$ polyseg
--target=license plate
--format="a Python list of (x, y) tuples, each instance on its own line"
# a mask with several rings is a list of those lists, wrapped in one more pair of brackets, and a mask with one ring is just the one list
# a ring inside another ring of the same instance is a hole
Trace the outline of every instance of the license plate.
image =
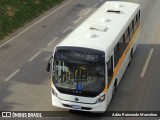
[(75, 109), (81, 109), (81, 106), (75, 105), (71, 106)]

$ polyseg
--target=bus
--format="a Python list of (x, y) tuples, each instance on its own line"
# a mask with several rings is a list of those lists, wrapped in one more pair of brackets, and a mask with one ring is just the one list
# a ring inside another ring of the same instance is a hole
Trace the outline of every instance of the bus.
[(49, 73), (51, 65), (51, 89), (52, 105), (57, 107), (69, 109), (82, 111), (97, 112), (105, 112), (116, 91), (118, 85), (127, 67), (130, 63), (137, 46), (138, 41), (140, 33), (140, 5), (135, 3), (126, 2), (118, 1), (107, 1), (102, 5), (90, 16), (56, 46), (54, 49), (53, 54), (49, 61), (48, 60), (47, 70)]

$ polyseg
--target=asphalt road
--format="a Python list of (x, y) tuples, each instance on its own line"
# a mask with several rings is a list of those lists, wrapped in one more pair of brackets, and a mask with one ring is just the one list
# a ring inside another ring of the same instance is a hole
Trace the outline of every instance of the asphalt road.
[[(6, 38), (4, 42), (0, 44), (0, 111), (68, 111), (64, 114), (71, 114), (77, 117), (83, 116), (89, 118), (90, 115), (87, 116), (80, 112), (74, 112), (54, 107), (51, 105), (50, 84), (50, 73), (47, 73), (45, 70), (47, 62), (52, 53), (54, 46), (64, 38), (80, 24), (102, 4), (103, 4), (104, 0), (66, 0), (65, 2), (49, 11), (24, 27), (14, 33), (10, 36)], [(159, 88), (160, 82), (160, 73), (159, 75), (160, 67), (160, 20), (159, 12), (160, 10), (160, 0), (131, 0), (133, 2), (141, 4), (141, 33), (138, 47), (133, 57), (131, 65), (127, 69), (117, 89), (117, 92), (113, 100), (108, 107), (108, 111), (160, 111), (160, 92)], [(128, 118), (106, 118), (109, 119), (124, 119), (128, 120)], [(148, 118), (149, 119), (158, 120), (158, 118)], [(99, 119), (106, 119), (104, 116)], [(146, 118), (136, 118), (141, 120)]]

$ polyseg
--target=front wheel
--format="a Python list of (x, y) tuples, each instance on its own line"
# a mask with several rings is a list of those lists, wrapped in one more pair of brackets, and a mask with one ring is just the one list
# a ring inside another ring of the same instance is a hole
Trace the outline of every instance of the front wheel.
[(133, 48), (132, 48), (129, 58), (129, 64), (128, 65), (132, 64), (131, 63), (132, 58), (133, 54)]
[(130, 54), (129, 59), (129, 66), (131, 64), (132, 56)]
[(115, 95), (116, 91), (116, 86), (114, 84), (112, 92), (112, 96), (111, 101), (112, 101)]

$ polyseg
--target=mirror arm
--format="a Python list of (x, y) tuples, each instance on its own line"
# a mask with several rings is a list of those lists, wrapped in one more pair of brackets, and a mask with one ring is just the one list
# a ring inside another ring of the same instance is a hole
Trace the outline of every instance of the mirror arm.
[(52, 55), (49, 60), (47, 65), (46, 70), (48, 73), (50, 70), (50, 62), (53, 57)]

